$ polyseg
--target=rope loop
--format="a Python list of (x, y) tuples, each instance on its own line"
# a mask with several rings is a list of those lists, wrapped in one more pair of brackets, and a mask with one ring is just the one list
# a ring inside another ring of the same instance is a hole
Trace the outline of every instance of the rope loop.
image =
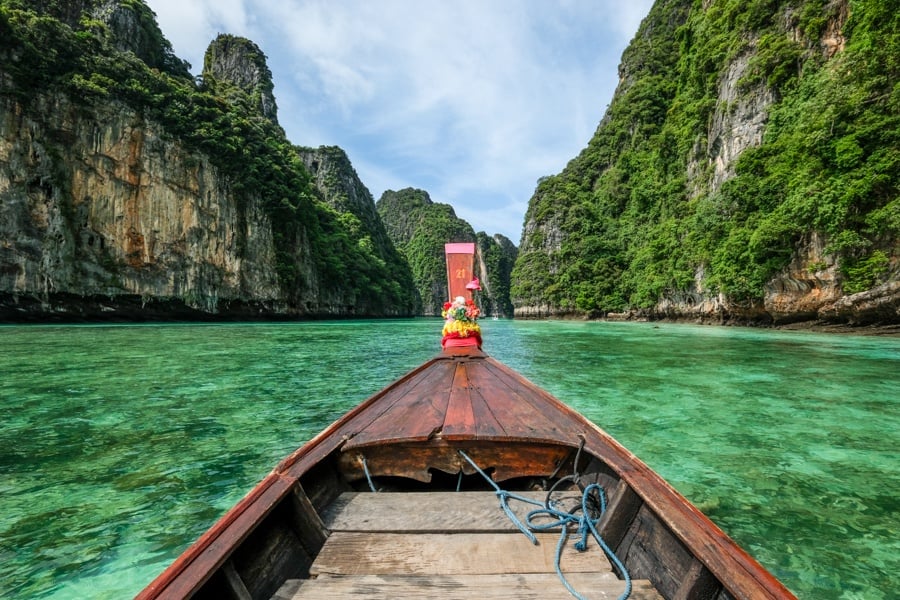
[[(599, 483), (592, 483), (583, 488), (580, 505), (568, 510), (561, 509), (551, 496), (562, 480), (573, 481), (581, 488), (577, 472), (577, 457), (575, 463), (575, 474), (561, 478), (551, 488), (544, 503), (503, 490), (467, 455), (460, 449), (459, 454), (494, 488), (502, 509), (522, 533), (531, 540), (534, 545), (539, 543), (533, 532), (560, 529), (560, 535), (556, 549), (555, 567), (558, 576), (566, 588), (576, 599), (587, 600), (573, 588), (564, 575), (561, 568), (562, 553), (568, 538), (570, 525), (580, 538), (574, 545), (576, 550), (582, 552), (587, 550), (589, 539), (593, 537), (606, 555), (622, 575), (625, 582), (625, 588), (618, 600), (625, 600), (630, 596), (632, 589), (631, 577), (624, 565), (602, 538), (597, 528), (599, 522), (607, 507), (605, 491)], [(541, 507), (527, 513), (524, 524), (509, 506), (510, 499)], [(579, 451), (579, 456), (584, 444), (583, 439)]]
[(493, 487), (500, 502), (500, 506), (508, 517), (516, 526), (533, 544), (538, 545), (538, 540), (525, 524), (519, 519), (509, 505), (509, 500), (511, 499), (539, 506), (541, 506), (540, 502), (513, 493), (502, 489), (467, 455), (462, 450), (458, 450), (459, 454)]

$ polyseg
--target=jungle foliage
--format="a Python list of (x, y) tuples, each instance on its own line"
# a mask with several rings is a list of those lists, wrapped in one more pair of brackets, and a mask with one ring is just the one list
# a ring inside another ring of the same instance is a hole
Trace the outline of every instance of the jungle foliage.
[(458, 218), (450, 205), (432, 202), (427, 192), (417, 189), (408, 188), (398, 191), (386, 190), (375, 205), (390, 237), (411, 268), (416, 290), (421, 304), (417, 313), (428, 315), (439, 315), (447, 294), (447, 281), (444, 244), (454, 242), (475, 242), (475, 232), (467, 222)]
[[(560, 174), (540, 180), (525, 218), (530, 224), (513, 275), (512, 297), (516, 305), (546, 304), (559, 310), (594, 315), (634, 308), (651, 308), (665, 296), (696, 288), (698, 280), (707, 292), (721, 292), (736, 301), (760, 302), (766, 282), (789, 263), (796, 250), (813, 232), (827, 240), (826, 252), (837, 260), (846, 294), (869, 289), (893, 276), (890, 265), (897, 264), (900, 210), (900, 12), (892, 0), (658, 0), (622, 58), (620, 86), (589, 145)], [(713, 156), (709, 134), (714, 115), (733, 108), (720, 97), (722, 82), (737, 59), (749, 57), (749, 64), (735, 85), (739, 100), (758, 94), (773, 94), (762, 143), (744, 150), (734, 166), (734, 174), (720, 186), (712, 185)], [(838, 28), (845, 45), (831, 56), (823, 43)]]
[(410, 315), (414, 296), (395, 275), (406, 266), (392, 263), (368, 246), (365, 234), (345, 225), (353, 216), (334, 209), (322, 200), (297, 152), (276, 122), (260, 114), (258, 96), (204, 77), (191, 77), (188, 64), (173, 55), (171, 44), (163, 36), (150, 9), (141, 0), (120, 0), (120, 8), (133, 11), (141, 24), (138, 51), (124, 51), (107, 23), (92, 16), (102, 3), (95, 0), (0, 0), (0, 84), (0, 95), (7, 96), (28, 110), (30, 100), (40, 94), (62, 93), (87, 109), (103, 104), (121, 103), (157, 124), (186, 147), (205, 154), (227, 177), (241, 209), (251, 195), (260, 197), (274, 227), (277, 270), (282, 287), (289, 298), (296, 300), (311, 282), (304, 281), (298, 262), (298, 247), (310, 247), (321, 289), (335, 292), (353, 305), (391, 308)]
[(509, 296), (510, 276), (518, 251), (511, 241), (501, 235), (488, 236), (485, 232), (475, 233), (470, 224), (457, 216), (450, 205), (433, 202), (426, 191), (410, 188), (397, 191), (386, 191), (378, 201), (376, 207), (390, 237), (411, 266), (416, 289), (421, 301), (420, 314), (431, 315), (440, 314), (442, 305), (447, 299), (447, 280), (444, 244), (454, 242), (475, 242), (477, 250), (475, 273), (482, 281), (482, 289), (477, 298), (483, 315), (513, 317), (513, 308)]
[(476, 243), (485, 271), (482, 275), (483, 292), (479, 295), (480, 307), (484, 316), (494, 316), (510, 318), (514, 317), (514, 308), (510, 299), (510, 277), (518, 254), (518, 250), (511, 240), (500, 234), (490, 236), (483, 232), (477, 232), (476, 237)]
[[(374, 200), (368, 189), (363, 185), (345, 152), (337, 146), (322, 146), (315, 148), (295, 147), (318, 181), (317, 185), (327, 206), (346, 233), (340, 242), (348, 245), (352, 243), (360, 248), (377, 263), (379, 269), (373, 269), (370, 263), (342, 263), (335, 265), (335, 269), (353, 270), (354, 274), (346, 274), (360, 280), (378, 296), (371, 298), (400, 298), (404, 303), (394, 307), (397, 316), (415, 314), (418, 303), (412, 273), (406, 260), (393, 243), (376, 209)], [(384, 278), (383, 268), (391, 268), (391, 278)], [(349, 253), (332, 251), (330, 255), (339, 257)]]

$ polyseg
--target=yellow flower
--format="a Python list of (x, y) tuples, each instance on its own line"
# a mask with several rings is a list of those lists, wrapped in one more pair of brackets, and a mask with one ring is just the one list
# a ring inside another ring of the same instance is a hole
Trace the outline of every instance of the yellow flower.
[(480, 326), (476, 323), (466, 321), (454, 320), (446, 322), (443, 328), (442, 335), (456, 334), (460, 337), (468, 337), (477, 333), (480, 333)]

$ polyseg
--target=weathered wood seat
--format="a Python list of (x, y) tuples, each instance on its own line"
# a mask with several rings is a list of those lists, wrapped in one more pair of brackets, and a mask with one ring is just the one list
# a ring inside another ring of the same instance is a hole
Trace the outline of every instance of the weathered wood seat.
[[(383, 598), (414, 597), (469, 598), (572, 598), (554, 571), (558, 532), (538, 533), (539, 545), (533, 545), (505, 515), (494, 492), (440, 493), (345, 493), (323, 514), (323, 521), (331, 533), (310, 570), (310, 579), (290, 580), (274, 595), (273, 600), (352, 597)], [(588, 598), (618, 598), (626, 585), (613, 572), (608, 560), (596, 543), (591, 543), (587, 552), (578, 552), (573, 547), (574, 539), (570, 538), (561, 561), (561, 567), (571, 585)], [(636, 581), (633, 586), (632, 598), (649, 600), (661, 598), (647, 581)], [(522, 520), (534, 506), (513, 501), (511, 506)], [(544, 493), (522, 494), (541, 499)]]

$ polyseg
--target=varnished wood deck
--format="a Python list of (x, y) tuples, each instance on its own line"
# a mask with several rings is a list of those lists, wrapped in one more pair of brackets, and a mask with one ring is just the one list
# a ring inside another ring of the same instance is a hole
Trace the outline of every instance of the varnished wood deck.
[(578, 444), (578, 434), (585, 429), (583, 420), (578, 415), (562, 413), (557, 406), (547, 404), (548, 394), (535, 393), (534, 386), (523, 386), (523, 379), (503, 365), (491, 359), (477, 349), (461, 348), (446, 351), (444, 359), (431, 364), (430, 368), (416, 372), (400, 384), (386, 390), (379, 400), (381, 410), (360, 421), (348, 435), (345, 451), (369, 446), (406, 442), (421, 442), (437, 437), (450, 441), (498, 440), (534, 443), (559, 443)]
[[(354, 597), (381, 598), (415, 597), (468, 598), (572, 598), (554, 570), (558, 532), (538, 533), (539, 545), (533, 545), (505, 515), (494, 492), (440, 493), (344, 493), (324, 515), (325, 526), (332, 532), (310, 570), (311, 579), (287, 581), (272, 599), (285, 600)], [(586, 552), (576, 552), (572, 535), (563, 553), (561, 567), (571, 585), (588, 598), (619, 598), (626, 584), (614, 574), (608, 560), (597, 544), (592, 542)], [(635, 581), (631, 598), (639, 600), (657, 600), (662, 598), (647, 581)], [(520, 519), (534, 506), (513, 501), (512, 505)]]

